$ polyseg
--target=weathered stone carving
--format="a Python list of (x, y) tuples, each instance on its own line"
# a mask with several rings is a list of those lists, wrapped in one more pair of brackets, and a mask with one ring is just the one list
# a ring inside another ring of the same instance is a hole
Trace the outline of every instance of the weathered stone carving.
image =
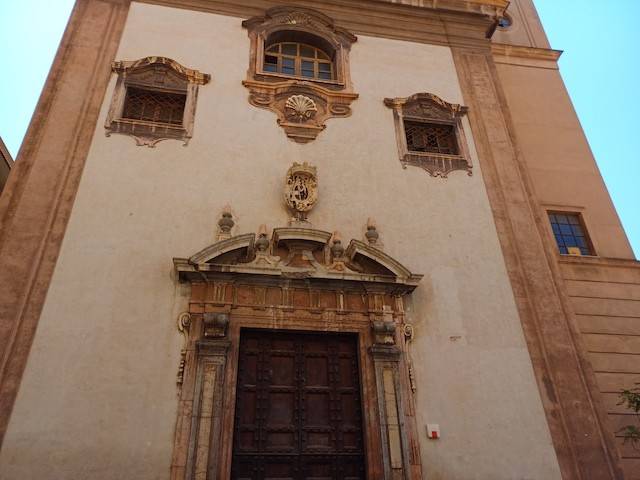
[(306, 222), (308, 213), (316, 204), (318, 196), (317, 168), (304, 162), (303, 164), (294, 163), (287, 172), (285, 181), (284, 194), (285, 203), (293, 212), (294, 220), (301, 222)]
[(221, 217), (217, 223), (218, 225), (218, 230), (217, 239), (218, 241), (227, 239), (231, 237), (231, 230), (235, 224), (231, 210), (229, 206), (225, 206), (221, 215)]
[[(174, 60), (166, 57), (152, 56), (133, 61), (115, 61), (112, 65), (112, 71), (117, 74), (118, 78), (105, 124), (106, 136), (116, 133), (129, 135), (134, 138), (138, 146), (154, 147), (160, 140), (171, 139), (182, 140), (186, 146), (193, 134), (196, 102), (198, 87), (207, 84), (210, 80), (210, 75), (183, 66)], [(175, 124), (128, 118), (124, 118), (125, 103), (127, 99), (127, 91), (130, 87), (142, 91), (171, 93), (174, 97), (181, 93), (184, 97), (184, 105), (182, 121)]]
[(317, 110), (315, 102), (311, 99), (303, 95), (293, 95), (286, 100), (285, 104), (286, 114), (287, 118), (295, 121), (302, 122), (309, 120), (316, 114)]
[(184, 371), (186, 359), (187, 344), (188, 342), (189, 328), (191, 324), (191, 315), (187, 312), (179, 314), (177, 324), (179, 332), (184, 336), (184, 344), (181, 350), (180, 355), (180, 360), (177, 377), (177, 384), (179, 387), (182, 385), (184, 376)]
[[(256, 107), (267, 109), (277, 114), (279, 125), (284, 129), (287, 136), (298, 143), (306, 143), (315, 139), (326, 127), (325, 123), (329, 118), (350, 116), (351, 112), (350, 104), (359, 96), (351, 91), (348, 59), (348, 54), (352, 43), (356, 41), (356, 37), (345, 30), (335, 26), (332, 19), (319, 12), (305, 8), (293, 7), (275, 7), (266, 11), (264, 16), (255, 17), (243, 22), (243, 26), (247, 28), (251, 43), (250, 65), (247, 79), (243, 83), (249, 90), (249, 102)], [(330, 80), (296, 76), (263, 70), (265, 44), (274, 36), (285, 35), (293, 40), (313, 38), (325, 46), (333, 60), (334, 78)]]
[(422, 276), (413, 274), (405, 267), (394, 259), (378, 249), (358, 240), (351, 240), (346, 248), (331, 233), (315, 229), (294, 227), (277, 228), (272, 232), (270, 243), (265, 242), (267, 237), (266, 226), (256, 239), (254, 234), (244, 234), (220, 241), (202, 250), (188, 259), (173, 259), (180, 278), (203, 281), (209, 278), (216, 278), (220, 274), (263, 274), (275, 278), (280, 277), (302, 279), (318, 278), (345, 281), (366, 281), (372, 283), (389, 284), (395, 292), (413, 289)]
[(368, 218), (367, 223), (365, 237), (368, 243), (373, 246), (378, 246), (379, 240), (379, 234), (377, 230), (377, 227), (373, 218)]
[[(346, 117), (351, 115), (350, 103), (357, 98), (357, 94), (336, 91), (302, 80), (290, 80), (277, 83), (251, 81), (247, 80), (242, 83), (250, 90), (249, 102), (256, 107), (263, 108), (273, 111), (278, 117), (278, 124), (284, 129), (287, 136), (298, 143), (306, 143), (315, 139), (321, 131), (326, 128), (325, 121), (333, 117)], [(296, 106), (297, 111), (293, 109), (293, 98), (305, 98), (305, 106)]]
[(382, 345), (395, 345), (395, 333), (396, 327), (395, 322), (391, 321), (386, 321), (381, 319), (372, 321), (372, 328), (374, 332), (375, 338), (375, 343)]
[(226, 335), (226, 331), (229, 324), (229, 315), (226, 313), (203, 313), (204, 331), (204, 337), (223, 337)]
[[(457, 104), (452, 104), (431, 93), (418, 93), (405, 98), (384, 98), (384, 104), (393, 110), (400, 161), (405, 169), (409, 165), (415, 166), (425, 169), (431, 176), (445, 178), (449, 173), (456, 170), (466, 171), (468, 175), (472, 175), (472, 166), (462, 123), (462, 118), (467, 112), (468, 108)], [(405, 120), (440, 125), (449, 125), (454, 128), (458, 150), (457, 154), (447, 154), (428, 152), (409, 151), (405, 129)]]

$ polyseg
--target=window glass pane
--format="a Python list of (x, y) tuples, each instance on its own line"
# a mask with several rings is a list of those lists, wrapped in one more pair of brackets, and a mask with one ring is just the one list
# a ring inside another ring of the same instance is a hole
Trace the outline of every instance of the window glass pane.
[(560, 229), (560, 232), (564, 235), (570, 235), (573, 233), (570, 225), (566, 224), (561, 224), (559, 225)]
[(579, 225), (571, 225), (571, 228), (574, 235), (579, 236), (583, 236), (583, 232), (581, 226)]
[(288, 55), (297, 55), (297, 46), (299, 45), (292, 43), (284, 43), (286, 44), (282, 44), (282, 53)]
[(295, 74), (295, 60), (292, 58), (282, 57), (282, 73), (294, 75), (292, 74)]
[(275, 53), (279, 53), (279, 50), (280, 44), (276, 44), (269, 47), (268, 47), (266, 51), (269, 52)]
[(323, 51), (319, 49), (316, 49), (317, 54), (317, 58), (321, 59), (330, 60), (330, 57)]
[(319, 71), (324, 72), (330, 72), (331, 70), (331, 64), (329, 63), (325, 63), (321, 62), (317, 65), (319, 66)]
[(310, 78), (314, 78), (314, 64), (313, 62), (305, 61), (301, 61), (302, 76)]
[(269, 55), (265, 55), (264, 66), (264, 70), (268, 72), (277, 72), (277, 57)]
[(319, 78), (325, 80), (330, 80), (332, 79), (331, 74), (330, 72), (319, 72)]
[(558, 246), (560, 253), (568, 254), (568, 247), (578, 247), (583, 255), (593, 255), (587, 239), (578, 214), (549, 214), (549, 218), (556, 242)]
[(300, 45), (300, 54), (302, 57), (311, 58), (315, 58), (315, 49), (311, 47), (304, 45)]

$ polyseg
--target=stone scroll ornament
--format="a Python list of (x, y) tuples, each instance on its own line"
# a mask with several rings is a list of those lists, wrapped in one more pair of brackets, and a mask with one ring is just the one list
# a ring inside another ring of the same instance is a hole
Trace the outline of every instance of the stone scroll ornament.
[(305, 162), (303, 164), (295, 163), (290, 167), (286, 174), (284, 190), (284, 199), (286, 204), (293, 213), (293, 220), (297, 222), (307, 222), (307, 217), (308, 213), (315, 205), (318, 199), (318, 191), (317, 168)]

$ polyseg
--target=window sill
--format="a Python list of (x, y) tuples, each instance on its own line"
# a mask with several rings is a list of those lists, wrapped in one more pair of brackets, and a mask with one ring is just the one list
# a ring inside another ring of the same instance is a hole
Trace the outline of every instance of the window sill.
[(409, 152), (402, 155), (401, 162), (404, 169), (409, 165), (416, 166), (424, 169), (432, 176), (438, 176), (444, 178), (451, 172), (458, 170), (466, 171), (469, 176), (472, 176), (472, 165), (466, 158), (460, 155), (450, 155), (420, 152)]
[(307, 77), (293, 75), (289, 75), (278, 73), (266, 72), (262, 71), (260, 72), (256, 72), (256, 77), (265, 77), (265, 79), (284, 80), (293, 80), (304, 81), (332, 87), (336, 87), (345, 88), (345, 84), (337, 80), (325, 80)]

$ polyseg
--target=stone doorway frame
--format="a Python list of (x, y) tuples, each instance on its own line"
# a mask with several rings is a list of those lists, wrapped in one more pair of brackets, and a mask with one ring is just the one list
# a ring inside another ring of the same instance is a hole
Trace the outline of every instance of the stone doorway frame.
[(353, 239), (347, 249), (331, 251), (331, 233), (311, 229), (284, 228), (274, 230), (268, 249), (257, 249), (254, 234), (242, 235), (218, 242), (188, 259), (174, 259), (178, 281), (191, 284), (189, 311), (180, 315), (179, 326), (185, 334), (185, 345), (178, 378), (180, 388), (171, 480), (220, 480), (229, 478), (232, 458), (240, 332), (243, 328), (306, 332), (335, 332), (357, 334), (366, 474), (367, 478), (413, 480), (422, 479), (422, 473), (405, 332), (410, 330), (406, 324), (403, 296), (414, 290), (422, 276), (412, 274), (399, 263), (379, 250)]

